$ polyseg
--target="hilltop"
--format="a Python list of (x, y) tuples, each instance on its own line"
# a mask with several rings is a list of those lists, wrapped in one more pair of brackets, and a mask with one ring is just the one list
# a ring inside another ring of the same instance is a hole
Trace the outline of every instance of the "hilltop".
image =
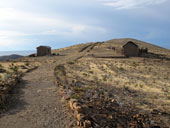
[(73, 55), (79, 54), (79, 55), (83, 53), (83, 56), (88, 55), (93, 55), (91, 54), (98, 56), (118, 56), (122, 56), (122, 46), (128, 42), (128, 41), (132, 41), (136, 43), (140, 48), (147, 48), (149, 49), (149, 53), (151, 53), (152, 54), (148, 54), (152, 57), (159, 58), (163, 57), (161, 58), (167, 57), (167, 59), (170, 55), (169, 50), (152, 44), (145, 42), (134, 39), (129, 38), (126, 38), (122, 39), (113, 39), (108, 41), (98, 42), (91, 42), (83, 44), (80, 44), (64, 48), (55, 50), (53, 50), (53, 53), (64, 55), (75, 56)]
[[(40, 127), (55, 127), (59, 128), (63, 127), (86, 127), (101, 128), (106, 127), (110, 128), (117, 127), (127, 128), (136, 127), (168, 127), (170, 124), (170, 50), (135, 39), (126, 38), (124, 39), (117, 39), (101, 42), (91, 42), (54, 50), (52, 51), (53, 55), (51, 56), (35, 57), (25, 57), (15, 60), (14, 64), (19, 62), (25, 65), (39, 66), (38, 68), (31, 72), (25, 74), (19, 85), (20, 90), (14, 94), (16, 98), (9, 102), (7, 114), (0, 118), (0, 123), (9, 128), (13, 126), (11, 122), (17, 122), (16, 127), (22, 126), (22, 122), (25, 122), (25, 127), (37, 126)], [(137, 44), (140, 48), (148, 48), (148, 53), (137, 57), (125, 57), (122, 51), (122, 46), (129, 41), (132, 41)], [(14, 101), (23, 106), (21, 110), (13, 114), (8, 113)], [(22, 95), (22, 100), (15, 100)], [(22, 116), (19, 123), (16, 119)]]

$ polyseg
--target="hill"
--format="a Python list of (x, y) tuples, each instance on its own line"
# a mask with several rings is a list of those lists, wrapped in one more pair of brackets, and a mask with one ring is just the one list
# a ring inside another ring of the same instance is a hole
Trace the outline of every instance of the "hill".
[[(122, 46), (129, 41), (133, 41), (135, 43), (141, 48), (148, 48), (150, 53), (156, 54), (154, 55), (158, 57), (160, 56), (165, 57), (170, 57), (170, 50), (168, 49), (163, 48), (149, 43), (134, 39), (128, 38), (124, 38), (122, 39), (113, 39), (108, 41), (98, 42), (93, 42), (82, 44), (80, 44), (64, 48), (60, 49), (53, 50), (53, 53), (58, 53), (62, 55), (69, 55), (74, 56), (74, 55), (82, 53), (88, 55), (92, 55), (90, 54), (101, 56), (101, 55), (104, 56), (122, 56), (121, 49), (122, 51)], [(113, 49), (114, 47), (114, 51)]]
[[(70, 47), (53, 51), (65, 55), (65, 59), (68, 57), (67, 63), (60, 65), (55, 68), (55, 73), (57, 81), (60, 86), (64, 96), (66, 99), (70, 99), (70, 108), (75, 111), (82, 111), (79, 112), (86, 123), (91, 121), (90, 125), (95, 128), (100, 127), (148, 127), (166, 127), (170, 125), (170, 80), (170, 50), (138, 40), (129, 38), (127, 39), (115, 39), (103, 42), (97, 42), (77, 45)], [(129, 41), (133, 41), (141, 48), (148, 48), (149, 52), (146, 56), (125, 58), (121, 51), (124, 44)], [(78, 103), (78, 107), (74, 107), (74, 102)], [(81, 121), (79, 117), (77, 118), (81, 127)]]
[[(30, 65), (38, 65), (39, 68), (31, 72), (25, 74), (19, 85), (18, 91), (13, 91), (18, 93), (13, 94), (10, 102), (8, 101), (9, 104), (8, 109), (14, 106), (9, 115), (9, 112), (3, 113), (0, 123), (7, 127), (14, 127), (14, 122), (17, 122), (15, 127), (21, 128), (21, 126), (34, 127), (75, 127), (79, 126), (87, 128), (89, 127), (96, 128), (134, 128), (155, 127), (162, 128), (170, 126), (170, 50), (135, 39), (125, 38), (127, 39), (117, 39), (101, 42), (91, 42), (54, 50), (51, 52), (56, 53), (51, 56), (33, 57), (24, 57), (17, 60), (21, 64), (18, 69), (25, 68)], [(139, 48), (148, 48), (148, 53), (135, 57), (126, 57), (122, 52), (122, 47), (127, 41), (132, 41), (139, 45)], [(14, 64), (9, 64), (15, 72), (17, 64), (18, 63), (10, 62)], [(5, 62), (2, 61), (1, 68), (5, 68)], [(3, 99), (2, 94), (0, 98)], [(6, 69), (10, 69), (7, 66)], [(18, 106), (13, 105), (14, 103)]]
[(17, 59), (23, 57), (23, 56), (15, 54), (11, 54), (13, 55), (1, 56), (0, 57), (0, 61), (2, 61), (11, 59), (14, 60), (12, 59)]

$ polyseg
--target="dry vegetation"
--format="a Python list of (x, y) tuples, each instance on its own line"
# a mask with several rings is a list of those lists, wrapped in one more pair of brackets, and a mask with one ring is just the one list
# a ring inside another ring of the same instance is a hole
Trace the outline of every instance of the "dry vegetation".
[(83, 57), (75, 61), (69, 61), (65, 64), (57, 66), (55, 69), (55, 73), (57, 80), (58, 84), (61, 88), (65, 99), (70, 101), (70, 108), (74, 111), (78, 121), (77, 123), (79, 126), (106, 127), (151, 127), (155, 126), (160, 127), (168, 127), (170, 123), (170, 62), (168, 59), (169, 55), (169, 51), (149, 44), (144, 44), (140, 42), (138, 45), (142, 46), (149, 47), (152, 54), (147, 55), (146, 57), (120, 58), (94, 58), (93, 56), (89, 56), (89, 54), (100, 56), (121, 56), (120, 52), (107, 48), (113, 46), (120, 51), (120, 43), (116, 45), (108, 42), (97, 45), (93, 46), (85, 46), (85, 52)]
[(18, 74), (16, 73), (22, 74), (27, 72), (31, 69), (38, 66), (38, 63), (31, 63), (28, 61), (23, 62), (21, 61), (6, 61), (8, 62), (3, 61), (5, 62), (0, 62), (0, 75), (1, 81), (6, 81), (8, 78), (9, 77), (12, 75)]
[(76, 77), (79, 77), (79, 79), (83, 79), (87, 81), (98, 83), (109, 86), (115, 88), (123, 89), (130, 93), (127, 95), (123, 95), (119, 92), (120, 93), (116, 96), (125, 100), (129, 100), (135, 103), (139, 102), (139, 107), (145, 103), (146, 103), (146, 109), (153, 108), (153, 106), (149, 106), (151, 102), (155, 109), (159, 108), (165, 111), (170, 110), (170, 102), (169, 98), (170, 90), (170, 62), (166, 61), (162, 61), (160, 64), (161, 60), (138, 59), (137, 58), (129, 59), (121, 59), (123, 60), (117, 59), (100, 59), (84, 58), (75, 63), (67, 65), (66, 68), (68, 72), (67, 75), (68, 77), (76, 80)]

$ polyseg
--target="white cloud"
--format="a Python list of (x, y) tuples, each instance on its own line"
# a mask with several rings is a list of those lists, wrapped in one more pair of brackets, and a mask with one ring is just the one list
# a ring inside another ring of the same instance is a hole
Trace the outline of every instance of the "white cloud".
[(105, 5), (110, 6), (116, 9), (126, 9), (139, 8), (144, 7), (150, 5), (154, 5), (163, 3), (167, 1), (168, 0), (97, 0), (103, 3)]
[(15, 31), (1, 31), (0, 29), (0, 38), (10, 36), (25, 36), (30, 34), (26, 34)]
[(11, 47), (15, 45), (23, 44), (23, 43), (20, 39), (25, 37), (25, 39), (29, 39), (26, 37), (30, 36), (45, 35), (50, 35), (69, 36), (78, 37), (83, 35), (83, 33), (88, 31), (92, 32), (96, 32), (96, 31), (100, 33), (106, 32), (107, 31), (103, 28), (97, 26), (93, 26), (85, 24), (78, 23), (73, 21), (69, 21), (69, 19), (61, 17), (56, 15), (52, 17), (49, 17), (46, 15), (36, 13), (26, 12), (12, 8), (0, 8), (0, 45), (3, 46), (7, 47), (7, 46)]

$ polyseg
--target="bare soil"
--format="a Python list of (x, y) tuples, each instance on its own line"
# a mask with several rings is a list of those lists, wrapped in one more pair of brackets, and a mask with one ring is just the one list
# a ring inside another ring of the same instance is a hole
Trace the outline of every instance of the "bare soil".
[(73, 115), (72, 114), (68, 109), (64, 103), (62, 103), (61, 98), (57, 93), (57, 88), (54, 83), (53, 74), (53, 68), (54, 68), (52, 64), (46, 64), (42, 66), (41, 66), (37, 69), (25, 75), (17, 86), (15, 90), (11, 92), (11, 96), (8, 100), (0, 115), (0, 128), (54, 128), (64, 128), (71, 127), (71, 126), (74, 121)]

